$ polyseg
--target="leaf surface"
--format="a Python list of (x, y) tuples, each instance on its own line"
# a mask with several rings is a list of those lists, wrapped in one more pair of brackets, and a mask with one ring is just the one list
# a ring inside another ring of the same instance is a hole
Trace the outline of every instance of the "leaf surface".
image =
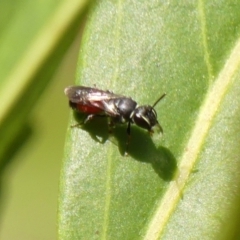
[[(164, 131), (162, 139), (156, 133), (152, 138), (143, 130), (135, 126), (132, 127), (129, 157), (123, 157), (126, 145), (126, 126), (117, 126), (112, 137), (108, 135), (107, 121), (103, 119), (95, 119), (82, 128), (69, 128), (66, 144), (61, 184), (59, 219), (59, 239), (230, 239), (238, 235), (239, 198), (240, 140), (239, 130), (240, 108), (239, 96), (240, 92), (240, 62), (239, 17), (240, 4), (236, 1), (181, 2), (175, 1), (168, 2), (150, 1), (100, 1), (92, 10), (85, 32), (79, 58), (76, 83), (80, 85), (95, 86), (132, 97), (139, 105), (152, 104), (164, 91), (168, 94), (155, 108)], [(76, 123), (73, 116), (70, 125)]]

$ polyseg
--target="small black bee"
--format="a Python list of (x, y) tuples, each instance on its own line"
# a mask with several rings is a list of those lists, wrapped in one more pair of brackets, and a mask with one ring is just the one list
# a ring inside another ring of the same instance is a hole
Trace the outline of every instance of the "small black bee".
[[(164, 131), (158, 122), (157, 118), (157, 114), (154, 108), (157, 104), (166, 94), (164, 93), (152, 106), (148, 105), (141, 106), (137, 106), (137, 103), (132, 99), (128, 97), (121, 95), (114, 94), (113, 92), (100, 90), (100, 89), (81, 86), (69, 86), (63, 91), (69, 100), (69, 104), (71, 108), (87, 115), (84, 124), (91, 119), (96, 116), (105, 116), (110, 118), (110, 126), (113, 126), (118, 123), (127, 123), (127, 133), (130, 137), (130, 128), (131, 124), (135, 123), (136, 125), (149, 131), (149, 133), (154, 133), (153, 128), (157, 126), (162, 133)], [(129, 142), (128, 139), (127, 146)]]

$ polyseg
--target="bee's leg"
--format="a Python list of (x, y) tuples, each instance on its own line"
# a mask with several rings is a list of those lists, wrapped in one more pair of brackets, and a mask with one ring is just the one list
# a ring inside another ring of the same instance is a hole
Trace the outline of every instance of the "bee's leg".
[(89, 121), (91, 120), (96, 116), (98, 115), (91, 114), (90, 115), (89, 114), (83, 122), (83, 124), (85, 124)]
[(108, 123), (109, 130), (109, 134), (112, 134), (113, 133), (113, 129), (115, 126), (115, 122), (110, 118), (109, 122)]
[(128, 149), (130, 141), (131, 133), (131, 123), (129, 120), (127, 128), (127, 134), (128, 136), (126, 144), (126, 150), (124, 154), (126, 157), (128, 154)]
[(87, 116), (83, 122), (72, 125), (71, 124), (71, 128), (76, 127), (80, 127), (85, 124), (90, 120), (94, 118), (96, 115), (92, 114), (91, 114)]
[(82, 123), (78, 123), (70, 126), (71, 128), (80, 127), (82, 126)]

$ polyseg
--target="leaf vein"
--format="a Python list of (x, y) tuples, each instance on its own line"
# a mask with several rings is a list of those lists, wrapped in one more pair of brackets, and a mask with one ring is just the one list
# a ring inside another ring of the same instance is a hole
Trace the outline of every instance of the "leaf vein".
[(207, 36), (208, 34), (206, 25), (206, 21), (205, 10), (203, 0), (199, 0), (198, 3), (199, 19), (200, 17), (201, 31), (202, 39), (204, 54), (204, 59), (206, 64), (208, 75), (209, 84), (211, 84), (213, 79), (213, 68), (210, 59), (209, 49), (208, 45)]
[(177, 204), (181, 199), (184, 189), (195, 164), (200, 150), (221, 103), (222, 102), (229, 87), (234, 81), (234, 76), (240, 65), (240, 40), (238, 40), (237, 44), (236, 44), (218, 77), (212, 86), (210, 86), (205, 99), (201, 108), (191, 135), (181, 158), (180, 161), (178, 174), (176, 174), (175, 181), (171, 182), (163, 198), (160, 202), (150, 222), (144, 239), (147, 240), (159, 239), (171, 215), (175, 209)]

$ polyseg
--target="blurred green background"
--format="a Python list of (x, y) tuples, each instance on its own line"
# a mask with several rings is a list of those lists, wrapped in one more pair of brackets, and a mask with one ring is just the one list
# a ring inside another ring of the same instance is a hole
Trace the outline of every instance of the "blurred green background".
[(1, 177), (2, 183), (1, 211), (0, 240), (12, 240), (16, 239), (21, 240), (48, 240), (56, 239), (57, 227), (57, 212), (58, 188), (60, 169), (63, 153), (64, 142), (69, 114), (68, 102), (63, 92), (65, 87), (74, 83), (74, 78), (76, 67), (77, 57), (79, 49), (80, 34), (66, 54), (56, 73), (44, 93), (36, 104), (29, 117), (29, 122), (32, 132), (27, 140), (14, 156), (11, 163), (5, 169)]
[(60, 168), (62, 162), (65, 137), (69, 115), (68, 101), (63, 91), (66, 86), (74, 83), (79, 46), (84, 18), (91, 0), (46, 0), (40, 1), (18, 0), (0, 1), (0, 174), (1, 178), (0, 201), (0, 240), (38, 240), (57, 239), (57, 212)]

